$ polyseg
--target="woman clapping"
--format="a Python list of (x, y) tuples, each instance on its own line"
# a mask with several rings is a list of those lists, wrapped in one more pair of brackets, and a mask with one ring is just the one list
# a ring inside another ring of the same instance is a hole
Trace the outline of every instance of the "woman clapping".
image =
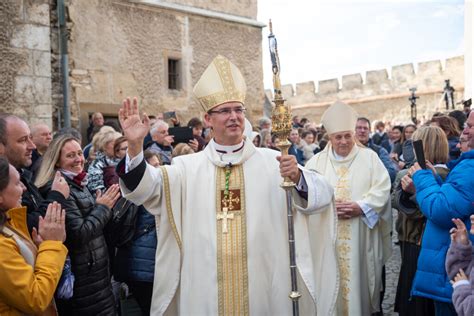
[(112, 216), (111, 209), (120, 195), (118, 185), (113, 185), (104, 193), (96, 191), (96, 201), (87, 188), (87, 175), (84, 171), (84, 158), (81, 147), (76, 139), (68, 135), (63, 135), (53, 140), (44, 155), (43, 161), (35, 183), (40, 189), (42, 194), (46, 194), (51, 188), (52, 179), (56, 171), (60, 171), (65, 178), (70, 187), (70, 194), (67, 204), (63, 206), (66, 211), (66, 228), (67, 234), (66, 245), (70, 253), (72, 270), (75, 277), (74, 292), (71, 300), (58, 302), (58, 309), (61, 315), (115, 315), (115, 303), (112, 291), (109, 267), (109, 260), (106, 242), (104, 236), (104, 228)]
[(18, 171), (4, 158), (0, 158), (0, 285), (0, 315), (56, 315), (56, 310), (54, 305), (53, 296), (60, 278), (67, 253), (67, 248), (62, 244), (66, 237), (65, 228), (65, 213), (57, 202), (49, 204), (44, 219), (40, 216), (38, 230), (33, 229), (33, 240), (29, 235), (26, 223), (26, 207), (21, 207), (20, 203), (22, 194), (25, 188), (21, 182)]

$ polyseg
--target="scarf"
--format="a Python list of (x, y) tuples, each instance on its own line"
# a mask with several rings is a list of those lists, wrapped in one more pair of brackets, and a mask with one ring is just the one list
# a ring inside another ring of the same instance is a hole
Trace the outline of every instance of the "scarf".
[(79, 173), (75, 173), (71, 171), (63, 169), (60, 169), (60, 172), (65, 176), (71, 180), (76, 184), (81, 187), (83, 187), (87, 185), (88, 184), (88, 180), (87, 173), (84, 171), (83, 171)]

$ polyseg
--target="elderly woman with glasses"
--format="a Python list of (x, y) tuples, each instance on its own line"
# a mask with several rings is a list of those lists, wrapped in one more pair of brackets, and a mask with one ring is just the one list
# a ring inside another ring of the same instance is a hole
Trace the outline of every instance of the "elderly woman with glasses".
[[(102, 190), (108, 188), (111, 183), (104, 183), (104, 168), (111, 166), (111, 167), (115, 167), (121, 159), (119, 157), (123, 157), (126, 151), (126, 150), (122, 153), (118, 153), (116, 144), (116, 141), (122, 137), (122, 134), (115, 131), (101, 134), (99, 139), (96, 140), (97, 148), (93, 148), (96, 152), (96, 156), (90, 165), (87, 171), (88, 175), (88, 189), (94, 194), (98, 190)], [(121, 155), (117, 157), (117, 154)], [(127, 147), (126, 145), (122, 147)]]

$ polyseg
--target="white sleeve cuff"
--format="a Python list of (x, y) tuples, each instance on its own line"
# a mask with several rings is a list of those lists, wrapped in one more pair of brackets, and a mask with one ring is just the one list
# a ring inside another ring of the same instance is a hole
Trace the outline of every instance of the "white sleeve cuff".
[(130, 158), (127, 151), (125, 165), (125, 173), (127, 173), (135, 168), (141, 163), (144, 158), (143, 151), (141, 151), (138, 155), (131, 159)]
[(301, 173), (299, 181), (296, 185), (296, 190), (300, 192), (308, 192), (308, 186), (305, 178), (303, 173), (300, 168)]
[(459, 286), (462, 285), (470, 285), (469, 281), (467, 280), (460, 280), (456, 282), (451, 286), (453, 286), (453, 290), (454, 289)]
[(361, 219), (370, 229), (373, 229), (377, 223), (379, 219), (379, 214), (375, 211), (369, 206), (364, 202), (360, 201), (355, 202), (359, 205), (363, 212), (364, 213)]

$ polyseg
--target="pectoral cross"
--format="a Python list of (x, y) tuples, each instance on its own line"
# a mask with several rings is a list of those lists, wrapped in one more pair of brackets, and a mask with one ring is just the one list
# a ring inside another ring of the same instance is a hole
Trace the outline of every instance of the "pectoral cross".
[(228, 213), (229, 209), (226, 207), (224, 207), (221, 213), (217, 214), (217, 220), (222, 220), (222, 231), (225, 235), (226, 234), (228, 233), (228, 229), (227, 220), (231, 220), (234, 218), (234, 214), (230, 213)]

